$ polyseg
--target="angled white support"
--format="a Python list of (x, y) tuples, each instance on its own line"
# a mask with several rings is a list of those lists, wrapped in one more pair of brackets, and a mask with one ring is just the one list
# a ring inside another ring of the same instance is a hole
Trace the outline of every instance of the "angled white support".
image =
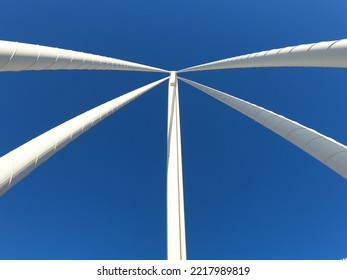
[(6, 192), (18, 182), (34, 170), (34, 169), (72, 141), (105, 118), (109, 116), (113, 113), (133, 100), (164, 81), (169, 78), (165, 78), (160, 80), (139, 88), (105, 103), (75, 117), (33, 139), (8, 153), (0, 158), (0, 196)]
[(258, 52), (229, 58), (212, 62), (191, 67), (178, 71), (183, 72), (220, 69), (235, 68), (271, 67), (287, 67), (291, 66), (306, 67), (347, 67), (347, 39), (331, 41), (300, 45)]
[(186, 260), (185, 222), (184, 207), (183, 182), (182, 167), (181, 144), (180, 120), (178, 86), (177, 81), (176, 72), (171, 72), (168, 91), (168, 115), (167, 160), (167, 256), (169, 260)]
[(70, 70), (74, 69), (85, 70), (119, 70), (140, 71), (163, 72), (168, 72), (168, 71), (161, 69), (140, 64), (112, 58), (69, 50), (43, 46), (16, 42), (4, 41), (0, 41), (0, 71), (42, 70)]
[(259, 106), (206, 86), (186, 79), (180, 78), (180, 79), (204, 92), (229, 106), (245, 115), (261, 124), (295, 145), (339, 174), (347, 180), (347, 147), (344, 145), (312, 129), (306, 127), (298, 123)]

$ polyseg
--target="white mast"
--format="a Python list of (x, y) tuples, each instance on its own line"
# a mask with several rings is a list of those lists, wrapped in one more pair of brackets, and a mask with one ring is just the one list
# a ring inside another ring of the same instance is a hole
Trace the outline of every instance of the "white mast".
[(295, 66), (304, 67), (347, 67), (347, 39), (315, 43), (275, 49), (238, 56), (216, 61), (191, 67), (178, 71), (183, 72), (220, 69), (235, 68), (269, 67)]
[(251, 103), (206, 86), (186, 79), (180, 78), (180, 79), (204, 92), (218, 100), (256, 121), (274, 132), (295, 145), (321, 162), (339, 174), (347, 180), (347, 147), (331, 138), (319, 133), (296, 122), (286, 118), (273, 112)]
[(164, 81), (169, 78), (165, 78), (160, 80), (139, 88), (85, 112), (44, 133), (10, 152), (0, 158), (0, 196), (9, 190), (12, 186), (25, 177), (41, 164), (57, 152), (86, 131), (113, 113), (133, 100)]
[(16, 42), (4, 41), (0, 41), (0, 71), (42, 70), (58, 70), (62, 69), (67, 70), (75, 69), (84, 70), (119, 70), (140, 71), (163, 72), (168, 72), (168, 71), (161, 69), (140, 64), (112, 58), (80, 52), (69, 50), (43, 46)]
[(167, 256), (169, 260), (186, 260), (185, 220), (184, 209), (183, 180), (182, 171), (181, 144), (180, 119), (178, 86), (177, 81), (176, 72), (171, 72), (168, 91), (168, 127), (167, 160)]

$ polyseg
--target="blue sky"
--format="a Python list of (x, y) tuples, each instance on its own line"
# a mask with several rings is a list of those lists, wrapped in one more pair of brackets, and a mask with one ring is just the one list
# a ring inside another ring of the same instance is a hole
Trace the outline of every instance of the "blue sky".
[[(186, 215), (187, 255), (189, 259), (339, 259), (347, 257), (347, 183), (343, 178), (280, 137), (232, 109), (189, 86), (179, 82)], [(147, 93), (84, 134), (41, 166), (0, 199), (0, 259), (166, 259), (166, 178), (167, 82)], [(347, 16), (347, 1), (228, 1), (158, 1), (78, 1), (0, 0), (0, 39), (52, 46), (103, 55), (173, 70), (242, 54), (293, 45), (346, 38), (345, 20)], [(29, 71), (25, 72), (1, 72), (0, 77), (1, 90), (0, 101), (0, 156), (49, 129), (97, 105), (165, 76), (159, 73), (108, 71)], [(242, 98), (299, 122), (347, 145), (346, 107), (347, 69), (291, 68), (267, 68), (263, 69), (235, 69), (188, 73), (182, 76)]]

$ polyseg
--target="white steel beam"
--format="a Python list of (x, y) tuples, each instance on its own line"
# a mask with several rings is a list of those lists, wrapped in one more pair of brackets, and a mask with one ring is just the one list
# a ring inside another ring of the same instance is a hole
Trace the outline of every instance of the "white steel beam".
[(327, 166), (346, 179), (347, 179), (347, 147), (333, 139), (326, 136), (316, 131), (259, 106), (227, 94), (223, 92), (186, 79), (179, 78), (194, 87), (204, 92), (245, 115), (266, 127), (301, 149)]
[(176, 72), (171, 72), (168, 91), (168, 132), (167, 155), (167, 256), (169, 260), (186, 260), (185, 222), (184, 207), (183, 182), (182, 168), (181, 145), (180, 119), (178, 86), (177, 81)]
[(72, 141), (105, 118), (109, 116), (113, 113), (133, 100), (169, 78), (165, 78), (147, 85), (132, 91), (94, 108), (71, 119), (31, 140), (1, 157), (0, 158), (0, 196), (6, 192), (18, 182), (34, 170), (34, 169)]
[(162, 72), (169, 72), (165, 70), (136, 63), (126, 61), (113, 58), (69, 50), (30, 44), (16, 42), (4, 41), (0, 41), (0, 71), (42, 70), (70, 70), (74, 69), (83, 70), (120, 70), (139, 71)]
[(178, 71), (183, 72), (220, 69), (235, 68), (271, 67), (288, 67), (292, 66), (305, 67), (347, 67), (347, 38), (339, 40), (307, 44), (275, 49), (238, 56), (212, 62), (191, 67)]

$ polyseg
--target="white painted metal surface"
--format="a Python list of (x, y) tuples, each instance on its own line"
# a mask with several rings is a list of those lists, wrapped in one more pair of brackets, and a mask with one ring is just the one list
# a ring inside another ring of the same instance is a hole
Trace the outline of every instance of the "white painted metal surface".
[(167, 165), (167, 256), (169, 260), (186, 260), (185, 222), (184, 207), (183, 182), (182, 168), (181, 145), (180, 119), (178, 86), (177, 81), (176, 72), (171, 72), (168, 91), (168, 122)]
[(4, 41), (0, 41), (0, 71), (42, 70), (58, 70), (62, 69), (67, 70), (77, 69), (82, 70), (119, 70), (140, 71), (163, 72), (168, 72), (168, 71), (161, 69), (140, 64), (112, 58), (80, 52), (69, 50), (43, 46), (16, 42)]
[(25, 177), (37, 167), (65, 146), (96, 124), (133, 100), (169, 78), (164, 78), (123, 95), (90, 110), (44, 133), (1, 157), (0, 158), (0, 196), (9, 190), (12, 186)]
[(238, 56), (216, 61), (191, 67), (178, 71), (183, 72), (207, 70), (234, 68), (270, 67), (296, 66), (303, 67), (347, 67), (347, 39), (307, 44), (276, 49)]
[(347, 179), (347, 147), (331, 138), (319, 133), (296, 122), (286, 118), (273, 112), (251, 103), (198, 83), (182, 78), (180, 79), (204, 92), (229, 106), (256, 121), (274, 132), (298, 147), (326, 165), (346, 179)]

